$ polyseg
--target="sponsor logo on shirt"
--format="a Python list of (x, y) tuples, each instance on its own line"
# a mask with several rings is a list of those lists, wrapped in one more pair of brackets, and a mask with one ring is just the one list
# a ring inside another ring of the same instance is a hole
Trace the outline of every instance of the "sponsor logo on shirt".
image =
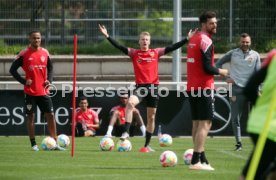
[(188, 57), (187, 62), (192, 63), (193, 63), (195, 62), (194, 58), (189, 58)]
[(137, 59), (137, 62), (140, 63), (143, 61), (150, 62), (155, 61), (155, 58), (148, 57), (144, 58), (141, 57)]
[(46, 67), (45, 65), (36, 65), (35, 67), (39, 69), (42, 69)]
[(44, 62), (46, 58), (43, 56), (41, 56), (40, 59), (42, 63)]
[(30, 60), (30, 61), (34, 59), (31, 57), (27, 59)]
[(189, 48), (193, 48), (197, 45), (196, 44), (192, 43), (189, 43)]
[(35, 68), (40, 69), (46, 68), (46, 66), (44, 65), (29, 65), (28, 69), (29, 71), (33, 71)]

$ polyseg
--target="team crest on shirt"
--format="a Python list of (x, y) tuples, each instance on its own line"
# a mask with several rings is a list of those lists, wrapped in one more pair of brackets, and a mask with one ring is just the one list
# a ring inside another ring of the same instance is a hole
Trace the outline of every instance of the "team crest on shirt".
[(251, 57), (250, 56), (247, 60), (249, 66), (251, 66), (253, 63), (253, 58)]
[(46, 58), (43, 56), (40, 57), (41, 62), (44, 62)]
[(91, 119), (92, 117), (91, 113), (90, 115), (89, 113), (88, 118)]
[(30, 61), (34, 59), (31, 57), (27, 59), (30, 60)]
[(149, 55), (152, 57), (154, 57), (154, 52), (150, 52)]
[(27, 106), (26, 106), (28, 110), (31, 110), (32, 106), (32, 104), (27, 104)]

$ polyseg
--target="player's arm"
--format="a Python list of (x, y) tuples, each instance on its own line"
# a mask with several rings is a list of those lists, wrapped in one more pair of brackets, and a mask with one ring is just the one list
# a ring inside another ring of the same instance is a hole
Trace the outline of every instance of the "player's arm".
[(107, 40), (115, 47), (120, 50), (125, 54), (128, 55), (128, 48), (119, 44), (119, 43), (109, 36), (108, 38), (107, 36)]
[(201, 50), (203, 63), (203, 68), (205, 72), (211, 75), (218, 75), (227, 76), (228, 72), (228, 70), (227, 69), (223, 69), (217, 68), (212, 65), (212, 46), (209, 46), (207, 50), (205, 52)]
[(248, 100), (252, 102), (253, 105), (255, 105), (257, 99), (259, 94), (259, 88), (261, 84), (265, 79), (267, 73), (268, 67), (269, 66), (265, 66), (261, 68), (261, 69), (251, 76), (246, 85), (243, 91), (244, 95), (246, 96)]
[(94, 128), (97, 128), (95, 129), (99, 128), (99, 118), (97, 113), (95, 111), (94, 122)]
[(165, 50), (164, 54), (170, 53), (171, 52), (181, 47), (186, 43), (188, 42), (188, 39), (186, 38), (176, 43), (169, 46), (165, 47)]
[(226, 63), (231, 61), (231, 58), (233, 51), (230, 51), (228, 52), (215, 63), (217, 64), (215, 64), (217, 68), (222, 68), (222, 65)]
[(93, 115), (92, 118), (94, 119), (90, 119), (91, 123), (87, 124), (87, 127), (91, 127), (96, 129), (99, 128), (99, 121), (98, 114), (94, 111), (92, 110)]
[(165, 51), (164, 54), (166, 54), (175, 50), (181, 47), (188, 42), (191, 37), (197, 32), (197, 29), (193, 30), (195, 31), (190, 30), (187, 37), (186, 37), (182, 40), (176, 43), (169, 46), (165, 47)]
[(51, 60), (49, 56), (48, 55), (47, 68), (47, 81), (50, 83), (48, 84), (52, 83), (53, 79), (53, 65)]
[(23, 63), (23, 58), (21, 55), (20, 57), (13, 61), (13, 62), (11, 66), (9, 71), (12, 76), (19, 82), (24, 85), (26, 85), (26, 79), (22, 78), (22, 76), (17, 72), (19, 71), (17, 71), (19, 67), (22, 67)]
[(98, 120), (97, 124), (95, 120), (95, 124), (87, 124), (86, 123), (87, 127), (91, 127), (97, 129), (99, 128), (99, 120)]
[(136, 108), (135, 107), (133, 111), (135, 114), (136, 115), (132, 117), (137, 119), (136, 120), (138, 123), (138, 125), (143, 125), (144, 124), (143, 119), (141, 115), (139, 110)]
[(120, 50), (125, 54), (128, 55), (128, 48), (119, 44), (119, 43), (109, 36), (108, 32), (107, 31), (107, 30), (104, 25), (100, 25), (99, 23), (99, 28), (101, 32), (113, 46)]
[(257, 52), (257, 58), (255, 66), (255, 72), (259, 70), (260, 70), (261, 66), (261, 63), (260, 56)]

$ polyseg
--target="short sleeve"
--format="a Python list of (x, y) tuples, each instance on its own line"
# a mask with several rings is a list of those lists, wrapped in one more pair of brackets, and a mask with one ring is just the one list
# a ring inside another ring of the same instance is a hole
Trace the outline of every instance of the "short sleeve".
[(212, 44), (212, 40), (206, 35), (202, 35), (202, 38), (200, 44), (200, 48), (205, 54), (206, 52)]

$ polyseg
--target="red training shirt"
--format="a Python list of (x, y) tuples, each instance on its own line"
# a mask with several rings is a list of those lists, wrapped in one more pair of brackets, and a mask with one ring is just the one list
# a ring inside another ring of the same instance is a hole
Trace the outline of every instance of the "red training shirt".
[(24, 85), (24, 92), (29, 95), (34, 96), (43, 96), (48, 94), (48, 90), (45, 90), (45, 88), (44, 84), (47, 79), (47, 65), (49, 54), (47, 50), (43, 48), (39, 48), (39, 49), (35, 51), (29, 47), (30, 48), (24, 49), (26, 50), (21, 51), (17, 57), (23, 57), (23, 63), (22, 67), (25, 73), (25, 79), (31, 79), (33, 84), (29, 85)]
[[(76, 122), (78, 122), (87, 124), (91, 125), (98, 124), (98, 115), (92, 108), (88, 108), (87, 111), (83, 112), (82, 112), (80, 108), (77, 108), (76, 113)], [(88, 127), (88, 129), (95, 130), (94, 128), (90, 127)]]
[(202, 53), (206, 53), (206, 52), (210, 46), (212, 46), (211, 59), (213, 67), (214, 65), (214, 49), (213, 44), (211, 39), (211, 35), (208, 34), (203, 32), (199, 32), (192, 36), (188, 43), (187, 56), (187, 91), (203, 89), (214, 89), (214, 76), (205, 72), (203, 66), (203, 58)]
[(128, 48), (128, 54), (131, 58), (133, 63), (135, 76), (135, 80), (136, 84), (159, 84), (158, 69), (158, 63), (160, 56), (164, 55), (165, 49), (166, 48), (160, 48), (150, 49), (147, 51), (137, 50), (139, 49)]

